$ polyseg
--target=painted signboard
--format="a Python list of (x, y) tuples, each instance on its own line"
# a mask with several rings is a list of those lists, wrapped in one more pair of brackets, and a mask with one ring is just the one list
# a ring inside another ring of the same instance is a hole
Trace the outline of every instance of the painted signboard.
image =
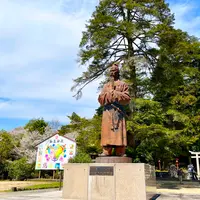
[(74, 157), (76, 152), (76, 144), (74, 140), (56, 134), (49, 138), (38, 145), (36, 163), (35, 169), (38, 170), (50, 170), (63, 169), (63, 165), (68, 162), (69, 159)]

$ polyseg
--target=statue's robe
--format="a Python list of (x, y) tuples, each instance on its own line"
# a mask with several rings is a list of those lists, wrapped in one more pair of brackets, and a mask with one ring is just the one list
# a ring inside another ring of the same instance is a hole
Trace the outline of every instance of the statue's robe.
[(98, 99), (99, 102), (104, 108), (102, 120), (101, 139), (101, 145), (104, 146), (127, 146), (127, 137), (125, 121), (125, 113), (123, 109), (123, 105), (127, 105), (130, 101), (130, 97), (128, 91), (128, 85), (125, 83), (119, 80), (118, 80), (114, 82), (114, 84), (110, 82), (104, 85), (103, 89)]

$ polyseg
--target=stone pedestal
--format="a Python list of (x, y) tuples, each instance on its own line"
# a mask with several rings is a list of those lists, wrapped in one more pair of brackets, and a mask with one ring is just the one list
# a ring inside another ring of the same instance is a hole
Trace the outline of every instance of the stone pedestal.
[(148, 200), (156, 194), (155, 170), (152, 166), (140, 163), (95, 163), (93, 164), (66, 164), (64, 167), (63, 197), (66, 200), (129, 200)]
[(128, 157), (124, 157), (110, 156), (103, 156), (101, 157), (97, 157), (95, 161), (97, 163), (132, 163), (132, 158)]

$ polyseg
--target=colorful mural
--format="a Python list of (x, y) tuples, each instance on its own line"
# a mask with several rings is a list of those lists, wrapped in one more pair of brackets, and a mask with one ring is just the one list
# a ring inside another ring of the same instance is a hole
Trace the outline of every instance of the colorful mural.
[(35, 169), (37, 170), (41, 170), (41, 169), (46, 170), (53, 169), (51, 170), (59, 169), (63, 169), (63, 165), (68, 162), (69, 159), (75, 157), (76, 145), (75, 141), (69, 139), (58, 135), (57, 133), (56, 135), (55, 135), (38, 145), (37, 156), (36, 161), (36, 165)]

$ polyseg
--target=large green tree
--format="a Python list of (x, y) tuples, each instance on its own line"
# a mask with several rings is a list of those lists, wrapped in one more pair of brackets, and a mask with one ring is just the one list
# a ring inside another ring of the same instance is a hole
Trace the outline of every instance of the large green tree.
[[(198, 39), (193, 36), (190, 36), (186, 33), (180, 30), (169, 30), (170, 34), (166, 33), (162, 35), (160, 42), (160, 47), (161, 51), (155, 70), (154, 70), (151, 82), (151, 90), (153, 94), (154, 99), (162, 104), (164, 110), (168, 116), (168, 120), (167, 127), (173, 130), (178, 130), (182, 136), (184, 136), (186, 140), (188, 139), (188, 145), (182, 146), (183, 148), (188, 150), (192, 148), (195, 149), (199, 149), (198, 145), (194, 147), (193, 144), (196, 139), (196, 144), (198, 144), (200, 136), (199, 131), (199, 126), (200, 112), (199, 113), (200, 95), (200, 43)], [(193, 143), (189, 142), (193, 138)]]
[[(137, 161), (148, 162), (155, 162), (160, 159), (166, 163), (181, 155), (187, 155), (188, 149), (196, 150), (200, 149), (199, 121), (200, 117), (200, 112), (199, 108), (200, 100), (200, 44), (198, 39), (189, 35), (181, 30), (176, 30), (173, 26), (173, 16), (164, 0), (138, 0), (134, 1), (130, 0), (102, 0), (87, 24), (80, 45), (79, 61), (81, 65), (86, 65), (87, 69), (82, 75), (75, 80), (75, 84), (73, 88), (79, 87), (76, 95), (80, 98), (82, 89), (89, 83), (102, 75), (106, 75), (108, 67), (114, 62), (122, 63), (121, 76), (129, 83), (131, 95), (134, 99), (129, 119), (127, 119), (129, 142), (127, 153)], [(81, 122), (77, 127), (77, 123), (71, 127), (80, 129), (79, 146), (85, 151), (90, 146), (88, 141), (93, 141), (92, 138), (99, 141), (98, 137), (88, 134), (87, 130), (94, 131), (91, 127), (92, 118), (89, 123), (89, 120), (78, 118)], [(102, 109), (98, 109), (98, 114), (101, 114)], [(86, 141), (83, 145), (82, 141)]]
[(152, 71), (151, 83), (150, 87), (154, 97), (154, 100), (162, 101), (164, 106), (166, 107), (170, 100), (171, 96), (175, 95), (180, 88), (179, 87), (187, 84), (186, 81), (188, 82), (191, 78), (188, 79), (188, 75), (191, 76), (191, 73), (195, 74), (198, 70), (199, 66), (199, 58), (200, 44), (197, 38), (188, 35), (187, 33), (180, 30), (176, 30), (169, 27), (165, 32), (160, 35), (160, 39), (159, 44), (160, 51), (156, 66), (153, 72)]
[(123, 63), (123, 77), (129, 81), (131, 94), (133, 97), (137, 97), (137, 87), (139, 87), (137, 80), (137, 75), (143, 73), (147, 70), (154, 68), (157, 61), (156, 57), (158, 52), (157, 46), (160, 39), (160, 35), (169, 27), (173, 24), (173, 16), (171, 14), (167, 4), (162, 0), (102, 0), (96, 9), (86, 26), (86, 31), (84, 31), (80, 45), (79, 61), (81, 65), (88, 65), (87, 70), (79, 77), (75, 80), (75, 84), (73, 88), (80, 87), (76, 95), (78, 99), (81, 95), (82, 89), (89, 83), (103, 74), (105, 74), (108, 68), (114, 62)]
[(184, 127), (183, 129), (171, 127), (173, 122), (175, 124), (179, 122), (184, 123), (187, 128), (187, 123), (191, 123), (188, 117), (183, 114), (173, 110), (169, 110), (166, 112), (161, 103), (156, 101), (137, 98), (135, 104), (136, 105), (134, 114), (128, 119), (127, 123), (127, 127), (128, 133), (134, 137), (134, 143), (128, 145), (127, 152), (129, 155), (133, 157), (135, 162), (145, 162), (156, 163), (159, 159), (166, 164), (177, 157), (181, 155), (187, 155), (188, 153), (187, 147), (196, 142), (198, 137), (192, 137), (191, 134), (184, 132)]

